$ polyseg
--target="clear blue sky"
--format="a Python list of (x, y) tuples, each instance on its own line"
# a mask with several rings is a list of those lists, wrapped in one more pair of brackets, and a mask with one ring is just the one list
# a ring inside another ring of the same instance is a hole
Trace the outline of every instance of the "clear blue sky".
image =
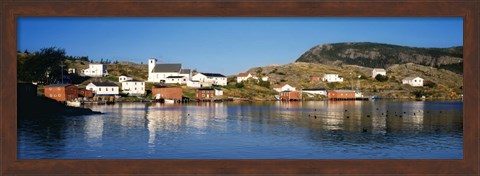
[(37, 51), (42, 48), (55, 46), (66, 49), (67, 55), (78, 56), (86, 56), (94, 60), (107, 59), (111, 60), (141, 62), (146, 63), (148, 58), (154, 57), (165, 63), (182, 63), (184, 68), (196, 69), (202, 72), (215, 72), (227, 75), (236, 74), (257, 66), (265, 66), (271, 64), (284, 64), (293, 62), (306, 51), (319, 44), (346, 42), (375, 42), (418, 47), (447, 47), (463, 45), (463, 19), (459, 17), (441, 18), (329, 18), (322, 17), (308, 18), (226, 18), (222, 17), (214, 18), (121, 18), (27, 17), (21, 17), (18, 21), (18, 50)]

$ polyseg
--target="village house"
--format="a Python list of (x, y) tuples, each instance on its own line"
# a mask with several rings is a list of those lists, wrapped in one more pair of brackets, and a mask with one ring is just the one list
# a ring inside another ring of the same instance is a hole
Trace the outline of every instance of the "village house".
[(168, 76), (165, 81), (165, 83), (170, 84), (186, 84), (188, 79), (184, 76)]
[(71, 84), (51, 84), (44, 87), (44, 96), (58, 101), (63, 102), (74, 99), (78, 98), (78, 89), (75, 85)]
[[(148, 82), (153, 82), (166, 83), (167, 81), (167, 77), (172, 76), (182, 76), (181, 73), (182, 73), (181, 64), (176, 63), (166, 64), (156, 64), (157, 60), (153, 58), (152, 58), (148, 60)], [(170, 83), (182, 83), (180, 82), (171, 82), (170, 80)], [(182, 75), (186, 75), (186, 72), (184, 69), (183, 73), (185, 73), (185, 74)]]
[(329, 99), (332, 100), (355, 100), (356, 98), (356, 92), (353, 90), (328, 90), (328, 92), (327, 94)]
[(195, 96), (197, 100), (212, 100), (221, 98), (223, 95), (223, 90), (220, 89), (206, 88), (195, 89)]
[(108, 75), (107, 69), (106, 65), (102, 64), (89, 64), (89, 68), (85, 69), (82, 71), (83, 75), (93, 77), (103, 77)]
[(68, 69), (67, 73), (70, 74), (75, 74), (76, 72), (76, 68), (68, 68)]
[(339, 74), (325, 74), (322, 79), (322, 81), (331, 82), (343, 82), (343, 77), (338, 75)]
[(287, 84), (281, 84), (276, 86), (272, 89), (278, 92), (289, 91), (295, 91), (296, 89), (296, 88), (291, 86)]
[(297, 101), (302, 100), (302, 92), (298, 91), (284, 91), (279, 93), (280, 95), (280, 99), (283, 101)]
[(119, 93), (119, 88), (115, 83), (109, 82), (90, 82), (86, 87), (87, 90), (92, 90), (93, 93), (97, 96), (103, 96), (114, 95), (118, 95)]
[(302, 89), (302, 92), (307, 94), (314, 95), (322, 95), (327, 96), (327, 90), (323, 88), (313, 88), (311, 89)]
[(93, 96), (93, 92), (92, 90), (88, 90), (85, 88), (79, 88), (78, 91), (78, 96), (81, 97), (88, 98), (92, 98)]
[(180, 75), (178, 76), (181, 76), (185, 77), (186, 81), (191, 80), (192, 76), (192, 70), (190, 69), (181, 69), (180, 71)]
[[(256, 80), (260, 79), (259, 78), (253, 74), (249, 73), (240, 73), (239, 75), (238, 73), (236, 80), (237, 78), (237, 83), (239, 83), (247, 80), (251, 78)], [(261, 79), (263, 81), (268, 81), (269, 77), (267, 76), (263, 76)]]
[(183, 91), (181, 87), (171, 87), (155, 85), (153, 86), (152, 87), (152, 98), (155, 99), (165, 99), (174, 100), (175, 102), (182, 101), (182, 99)]
[(415, 87), (422, 87), (423, 85), (423, 80), (425, 80), (419, 77), (405, 77), (407, 78), (402, 79), (402, 84), (408, 84)]
[(214, 85), (226, 86), (227, 84), (227, 77), (221, 74), (217, 73), (198, 73), (192, 77), (192, 81), (208, 82), (213, 84)]
[(212, 83), (211, 82), (207, 82), (193, 81), (189, 81), (191, 80), (187, 81), (186, 85), (189, 87), (197, 88), (208, 87), (212, 86)]
[(372, 78), (374, 78), (379, 74), (385, 76), (386, 76), (386, 72), (385, 69), (381, 68), (374, 68), (372, 71)]
[(134, 95), (144, 95), (145, 93), (145, 83), (142, 81), (137, 80), (133, 79), (132, 79), (130, 80), (129, 80), (121, 82), (122, 84), (122, 85), (121, 89), (123, 93), (129, 93), (127, 94), (131, 96)]
[(124, 82), (130, 80), (134, 80), (132, 79), (134, 78), (123, 75), (120, 75), (122, 76), (119, 76), (119, 81), (117, 82), (121, 82), (119, 83)]

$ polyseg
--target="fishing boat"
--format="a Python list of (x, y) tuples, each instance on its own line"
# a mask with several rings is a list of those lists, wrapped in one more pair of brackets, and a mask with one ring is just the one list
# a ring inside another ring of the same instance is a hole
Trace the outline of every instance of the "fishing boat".
[(81, 101), (77, 100), (68, 100), (67, 102), (66, 100), (66, 105), (69, 106), (76, 107), (80, 107), (82, 103)]
[(171, 99), (164, 99), (164, 102), (168, 104), (172, 104), (176, 102), (175, 101)]

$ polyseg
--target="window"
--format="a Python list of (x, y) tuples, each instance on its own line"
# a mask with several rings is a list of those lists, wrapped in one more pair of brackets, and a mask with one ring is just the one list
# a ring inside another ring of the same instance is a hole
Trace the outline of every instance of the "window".
[(57, 90), (60, 90), (60, 87), (57, 87)]
[(61, 94), (58, 94), (58, 97), (61, 97)]
[(97, 88), (99, 89), (100, 92), (101, 90), (101, 88)]
[(112, 88), (112, 91), (114, 91), (114, 88)]
[(135, 84), (136, 85), (137, 85), (136, 81)]

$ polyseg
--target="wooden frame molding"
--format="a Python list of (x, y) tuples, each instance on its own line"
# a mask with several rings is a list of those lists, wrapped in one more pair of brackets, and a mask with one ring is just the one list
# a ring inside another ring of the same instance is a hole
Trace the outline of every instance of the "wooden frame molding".
[[(1, 22), (0, 45), (0, 116), (1, 136), (0, 141), (1, 171), (0, 175), (30, 175), (79, 174), (83, 175), (104, 174), (217, 174), (374, 174), (381, 175), (385, 174), (456, 175), (479, 175), (479, 110), (480, 104), (479, 89), (480, 75), (479, 40), (480, 2), (476, 0), (461, 1), (451, 0), (432, 1), (428, 0), (406, 0), (399, 2), (386, 0), (372, 1), (327, 1), (323, 2), (294, 0), (272, 1), (242, 1), (238, 0), (222, 1), (148, 1), (110, 0), (106, 1), (90, 0), (39, 0), (1, 0), (0, 9)], [(16, 76), (17, 17), (28, 16), (105, 17), (242, 17), (379, 17), (464, 17), (464, 81), (464, 103), (464, 158), (459, 160), (17, 160), (17, 123)]]

